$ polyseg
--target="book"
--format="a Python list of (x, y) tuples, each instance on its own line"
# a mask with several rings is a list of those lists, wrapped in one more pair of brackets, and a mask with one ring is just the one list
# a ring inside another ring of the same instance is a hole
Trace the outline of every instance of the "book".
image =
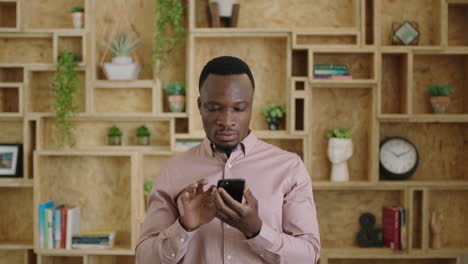
[(61, 243), (60, 248), (66, 248), (66, 232), (67, 220), (66, 222), (67, 216), (67, 207), (63, 206), (65, 207), (60, 208), (61, 214), (61, 220), (62, 218), (61, 225)]
[(61, 208), (63, 208), (65, 206), (62, 204), (55, 207), (54, 206), (53, 216), (53, 220), (54, 240), (54, 248), (61, 248)]
[(313, 73), (315, 74), (313, 75), (349, 75), (349, 74), (348, 70), (334, 70), (336, 69), (329, 70), (325, 70), (327, 69), (321, 70), (322, 69), (316, 70), (314, 69)]
[(403, 208), (399, 208), (400, 212), (400, 250), (405, 250), (406, 248), (406, 210)]
[(80, 208), (78, 207), (72, 207), (67, 209), (67, 215), (66, 236), (66, 249), (71, 249), (72, 241), (72, 236), (75, 234), (80, 232)]
[(50, 248), (48, 249), (54, 248), (54, 243), (53, 224), (53, 207), (52, 207), (45, 209), (45, 248)]
[(55, 201), (50, 201), (45, 203), (39, 204), (38, 212), (39, 224), (39, 244), (40, 248), (46, 248), (45, 239), (46, 221), (45, 215), (45, 211), (46, 209), (54, 206), (55, 205)]
[(107, 245), (89, 244), (74, 244), (73, 243), (72, 248), (77, 249), (108, 249), (112, 248), (112, 245)]
[(314, 79), (324, 79), (341, 80), (349, 80), (353, 79), (351, 75), (314, 75)]
[(389, 248), (390, 248), (394, 251), (400, 250), (400, 211), (398, 207), (383, 207), (383, 231), (384, 245)]
[(324, 64), (317, 64), (313, 66), (314, 71), (315, 70), (321, 70), (319, 69), (326, 70), (330, 70), (334, 69), (341, 70), (346, 70), (347, 68), (347, 66), (345, 65)]

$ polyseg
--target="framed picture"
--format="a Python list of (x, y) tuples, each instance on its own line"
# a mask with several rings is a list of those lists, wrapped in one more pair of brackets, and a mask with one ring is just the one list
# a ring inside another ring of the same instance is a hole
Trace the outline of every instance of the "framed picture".
[(398, 23), (393, 23), (392, 25), (393, 29), (392, 44), (397, 45), (417, 45), (418, 43), (420, 34), (418, 30), (418, 26), (417, 22), (410, 21), (406, 21), (400, 24)]
[(22, 144), (0, 144), (0, 177), (20, 177), (22, 173), (20, 173), (22, 165)]

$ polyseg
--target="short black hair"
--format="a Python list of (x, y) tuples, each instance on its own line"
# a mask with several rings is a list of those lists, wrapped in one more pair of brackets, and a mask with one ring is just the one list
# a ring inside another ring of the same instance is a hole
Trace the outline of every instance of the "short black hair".
[(209, 74), (224, 75), (228, 75), (247, 74), (251, 82), (253, 89), (255, 89), (255, 84), (253, 76), (248, 65), (242, 60), (238, 58), (230, 56), (223, 56), (212, 59), (208, 62), (204, 67), (200, 75), (199, 80), (199, 90), (200, 90), (204, 82), (207, 78)]

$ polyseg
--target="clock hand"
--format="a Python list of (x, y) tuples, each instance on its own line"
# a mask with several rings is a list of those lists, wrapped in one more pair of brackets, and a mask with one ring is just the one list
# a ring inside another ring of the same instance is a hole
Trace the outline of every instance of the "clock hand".
[(410, 152), (412, 150), (408, 150), (404, 152), (397, 155), (397, 157), (403, 156), (404, 155)]

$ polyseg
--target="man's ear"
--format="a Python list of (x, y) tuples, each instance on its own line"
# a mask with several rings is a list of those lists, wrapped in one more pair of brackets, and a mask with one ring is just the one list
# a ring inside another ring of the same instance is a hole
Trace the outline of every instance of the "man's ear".
[(200, 114), (201, 112), (201, 100), (199, 96), (197, 99), (197, 103)]

